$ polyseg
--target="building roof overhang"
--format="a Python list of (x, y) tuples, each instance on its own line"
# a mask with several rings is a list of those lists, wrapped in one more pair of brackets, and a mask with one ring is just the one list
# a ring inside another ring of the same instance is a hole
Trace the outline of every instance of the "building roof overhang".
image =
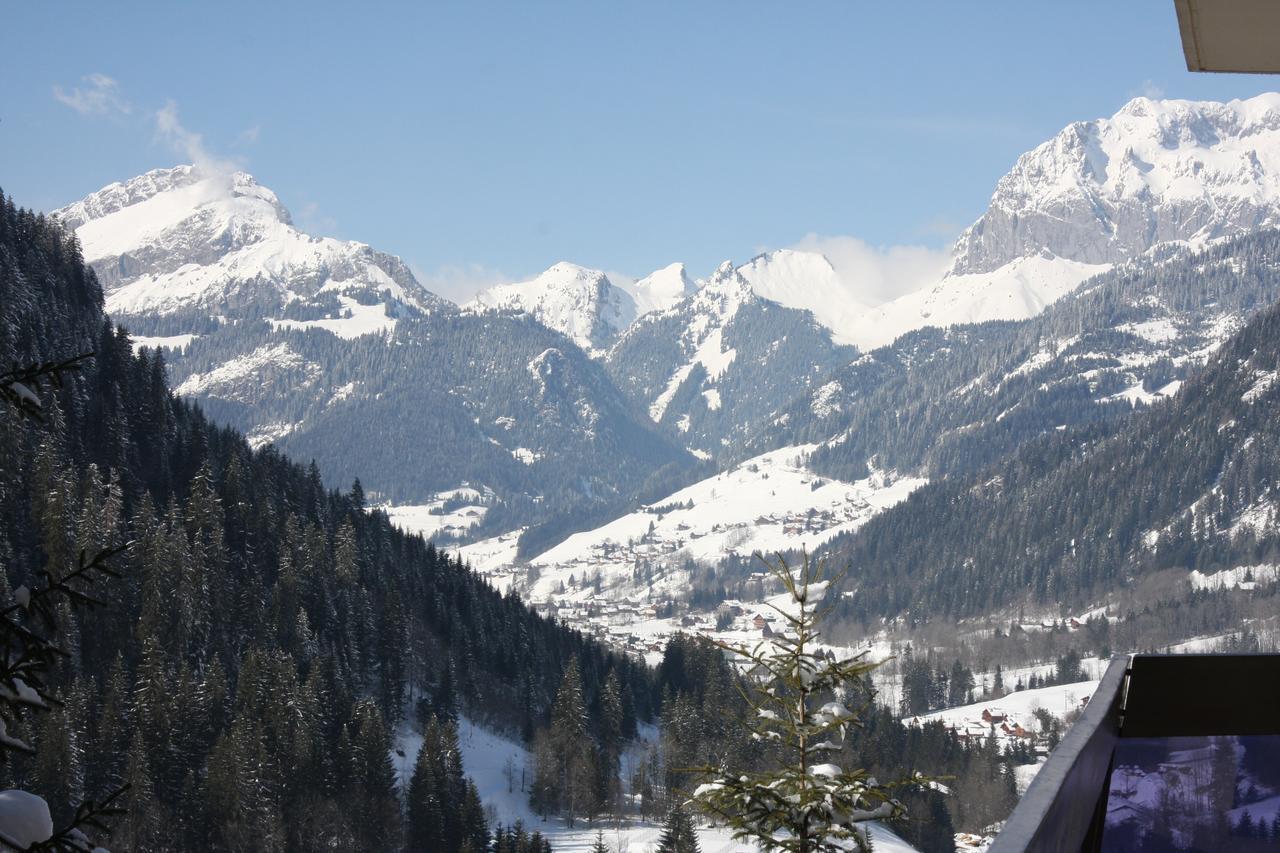
[(1174, 0), (1183, 50), (1189, 71), (1251, 73), (1280, 73), (1280, 4), (1271, 0)]

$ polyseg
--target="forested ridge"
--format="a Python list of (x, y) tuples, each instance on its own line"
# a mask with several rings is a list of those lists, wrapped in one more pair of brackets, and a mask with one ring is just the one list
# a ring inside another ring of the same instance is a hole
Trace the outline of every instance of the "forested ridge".
[[(709, 292), (670, 309), (644, 317), (626, 331), (609, 352), (605, 364), (617, 385), (645, 411), (659, 399), (666, 399), (658, 423), (675, 440), (719, 459), (728, 447), (738, 446), (768, 418), (810, 385), (857, 354), (854, 348), (833, 343), (830, 331), (816, 322), (811, 314), (749, 294), (719, 329), (719, 351), (727, 360), (712, 377), (696, 352), (694, 330), (703, 330), (717, 311), (702, 302), (713, 300)], [(706, 286), (713, 290), (725, 286), (714, 282)]]
[(0, 768), (3, 783), (43, 795), (59, 820), (84, 798), (129, 783), (128, 811), (111, 843), (121, 849), (175, 850), (400, 849), (405, 836), (390, 757), (392, 731), (404, 718), (454, 705), (500, 729), (529, 734), (547, 721), (553, 697), (570, 660), (583, 675), (588, 730), (594, 734), (602, 684), (617, 683), (627, 731), (656, 711), (650, 673), (488, 587), (456, 560), (393, 528), (383, 513), (365, 511), (359, 483), (342, 493), (325, 487), (315, 466), (297, 465), (270, 447), (254, 451), (238, 433), (211, 423), (197, 407), (171, 394), (160, 354), (134, 351), (127, 333), (102, 316), (102, 291), (68, 232), (0, 195), (0, 364), (26, 364), (93, 352), (85, 367), (43, 400), (40, 420), (0, 414), (0, 601), (35, 583), (39, 571), (65, 572), (79, 554), (128, 543), (114, 565), (123, 577), (99, 589), (107, 607), (59, 613), (69, 655), (50, 687), (66, 704), (27, 721), (22, 732), (38, 751)]
[(1126, 264), (1096, 278), (1030, 319), (917, 330), (840, 368), (794, 400), (756, 434), (738, 457), (787, 443), (820, 442), (810, 461), (817, 472), (846, 480), (866, 476), (866, 461), (873, 458), (881, 468), (921, 472), (932, 479), (975, 474), (1010, 457), (1021, 445), (1059, 427), (1123, 420), (1132, 412), (1130, 400), (1114, 396), (1136, 382), (1149, 392), (1192, 374), (1206, 351), (1220, 343), (1222, 331), (1280, 299), (1280, 231), (1266, 230), (1228, 240), (1196, 254), (1174, 249)]
[(1280, 561), (1280, 536), (1275, 509), (1280, 480), (1280, 420), (1276, 418), (1280, 397), (1280, 305), (1261, 311), (1216, 353), (1205, 368), (1189, 378), (1175, 397), (1121, 420), (1056, 431), (1028, 443), (1011, 458), (982, 472), (928, 486), (835, 546), (837, 556), (853, 566), (839, 610), (845, 619), (863, 620), (882, 614), (973, 616), (1018, 603), (1081, 605), (1159, 569), (1212, 570)]

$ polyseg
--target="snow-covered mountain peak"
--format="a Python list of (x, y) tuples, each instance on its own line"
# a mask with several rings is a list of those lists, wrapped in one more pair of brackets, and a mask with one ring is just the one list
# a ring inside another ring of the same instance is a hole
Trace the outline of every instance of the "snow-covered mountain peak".
[(719, 264), (708, 279), (708, 283), (727, 280), (732, 278), (735, 271), (734, 263), (730, 260), (725, 260)]
[(669, 308), (697, 291), (697, 285), (689, 278), (684, 263), (677, 262), (664, 267), (637, 281), (630, 290), (635, 301), (638, 315)]
[(153, 170), (124, 182), (115, 182), (54, 213), (68, 227), (78, 229), (85, 224), (165, 196), (169, 204), (150, 204), (153, 221), (163, 206), (168, 225), (185, 214), (189, 215), (208, 203), (238, 198), (263, 202), (263, 208), (251, 207), (241, 213), (256, 209), (267, 219), (292, 224), (290, 214), (271, 190), (257, 183), (253, 176), (244, 172), (208, 172), (191, 165), (181, 165), (173, 167)]
[(788, 307), (811, 311), (817, 320), (832, 331), (839, 342), (850, 342), (843, 333), (867, 315), (869, 308), (853, 291), (850, 283), (842, 281), (827, 257), (817, 252), (783, 249), (758, 255), (736, 269), (739, 275), (751, 285), (753, 292), (760, 296)]
[(851, 324), (844, 338), (865, 348), (887, 344), (905, 332), (923, 327), (1031, 317), (1093, 276), (1163, 247), (1201, 248), (1215, 240), (1280, 225), (1280, 93), (1223, 103), (1133, 98), (1111, 117), (1070, 123), (1055, 136), (1020, 157), (1009, 173), (999, 179), (987, 211), (956, 240), (951, 269), (936, 283), (869, 311), (862, 321)]
[(568, 336), (584, 349), (594, 352), (607, 345), (634, 320), (637, 314), (636, 302), (630, 294), (613, 284), (603, 272), (561, 260), (532, 280), (497, 286), (484, 291), (465, 307), (475, 311), (487, 309), (528, 313), (544, 325)]
[(1177, 240), (1198, 244), (1280, 223), (1280, 94), (1271, 93), (1225, 103), (1135, 98), (1111, 117), (1071, 123), (1052, 139), (1021, 156), (1011, 171), (999, 181), (987, 212), (957, 241), (953, 274), (991, 273), (1012, 261), (1047, 252), (1057, 257), (1088, 264), (1110, 264), (1136, 257), (1157, 244)]
[(277, 196), (247, 173), (205, 171), (190, 165), (181, 165), (112, 184), (51, 215), (75, 230), (86, 260), (94, 266), (105, 288), (108, 311), (129, 316), (192, 314), (205, 319), (211, 313), (257, 319), (283, 317), (284, 305), (328, 292), (353, 298), (363, 292), (365, 302), (386, 301), (388, 320), (400, 310), (442, 308), (444, 302), (421, 287), (401, 261), (358, 242), (313, 237), (297, 230)]
[(745, 279), (731, 261), (725, 261), (720, 264), (706, 280), (701, 282), (698, 291), (686, 300), (696, 313), (704, 313), (709, 309), (725, 319), (733, 315), (742, 303), (755, 297), (751, 283)]

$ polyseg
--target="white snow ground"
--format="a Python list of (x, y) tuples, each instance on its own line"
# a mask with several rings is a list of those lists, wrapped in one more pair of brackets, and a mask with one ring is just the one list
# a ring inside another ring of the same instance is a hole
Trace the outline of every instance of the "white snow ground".
[(595, 529), (576, 534), (530, 561), (540, 570), (540, 578), (528, 593), (532, 601), (548, 600), (570, 575), (601, 574), (606, 586), (628, 579), (638, 560), (672, 570), (688, 561), (715, 562), (730, 554), (772, 553), (807, 547), (811, 550), (842, 533), (854, 530), (877, 513), (897, 503), (926, 481), (879, 471), (853, 484), (819, 477), (805, 467), (804, 460), (817, 445), (801, 445), (771, 451), (672, 494), (644, 508)]
[[(1073, 710), (1082, 708), (1082, 702), (1092, 696), (1100, 681), (1086, 681), (1010, 693), (1001, 698), (947, 709), (929, 713), (916, 718), (923, 722), (938, 720), (949, 726), (962, 728), (975, 723), (984, 727), (983, 711), (988, 709), (1007, 713), (1011, 725), (1016, 722), (1028, 731), (1037, 732), (1039, 728), (1033, 713), (1041, 707), (1060, 719)], [(910, 719), (904, 723), (912, 724)]]
[(198, 335), (192, 334), (182, 334), (166, 336), (144, 336), (131, 334), (130, 337), (135, 351), (144, 347), (152, 349), (173, 349), (182, 350), (187, 348)]
[(338, 299), (342, 307), (342, 313), (347, 316), (306, 321), (290, 320), (271, 320), (273, 330), (314, 328), (326, 330), (341, 338), (349, 340), (369, 334), (389, 333), (393, 332), (397, 322), (395, 318), (388, 316), (385, 304), (365, 305), (346, 295), (338, 295)]
[[(481, 491), (468, 486), (436, 493), (430, 500), (422, 504), (403, 505), (383, 504), (377, 508), (384, 510), (394, 525), (407, 533), (418, 534), (427, 540), (442, 534), (452, 537), (461, 537), (469, 534), (472, 528), (482, 522), (488, 510)], [(467, 501), (445, 512), (444, 506), (449, 499)]]
[[(464, 717), (459, 720), (459, 739), (463, 757), (464, 771), (476, 784), (492, 824), (511, 825), (519, 819), (530, 832), (535, 830), (547, 837), (556, 853), (588, 853), (598, 830), (603, 830), (605, 841), (615, 849), (629, 853), (650, 853), (656, 849), (662, 830), (661, 824), (634, 820), (617, 823), (601, 820), (593, 824), (578, 820), (572, 829), (562, 819), (542, 819), (529, 807), (527, 793), (521, 790), (521, 772), (527, 782), (531, 781), (533, 765), (530, 755), (521, 744), (490, 731)], [(422, 740), (421, 735), (402, 727), (396, 734), (392, 758), (402, 790), (407, 787)], [(697, 830), (699, 844), (703, 853), (755, 853), (755, 846), (734, 841), (725, 828), (702, 825)], [(871, 831), (877, 853), (915, 853), (914, 849), (885, 827), (876, 826)], [(508, 781), (505, 771), (509, 761), (513, 769), (512, 781)], [(624, 758), (622, 779), (629, 779), (628, 764)]]

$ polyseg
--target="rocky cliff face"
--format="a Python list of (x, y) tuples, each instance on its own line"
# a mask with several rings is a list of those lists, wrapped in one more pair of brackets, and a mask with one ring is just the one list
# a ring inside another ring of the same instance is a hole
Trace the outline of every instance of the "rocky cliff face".
[(1136, 98), (1110, 118), (1072, 123), (1052, 139), (1023, 155), (1012, 170), (999, 181), (987, 212), (957, 241), (954, 274), (989, 273), (1018, 258), (1046, 255), (1092, 264), (1114, 263), (1134, 257), (1163, 242), (1182, 241), (1196, 245), (1212, 239), (1249, 232), (1280, 222), (1280, 94), (1265, 94), (1251, 99), (1224, 103)]

